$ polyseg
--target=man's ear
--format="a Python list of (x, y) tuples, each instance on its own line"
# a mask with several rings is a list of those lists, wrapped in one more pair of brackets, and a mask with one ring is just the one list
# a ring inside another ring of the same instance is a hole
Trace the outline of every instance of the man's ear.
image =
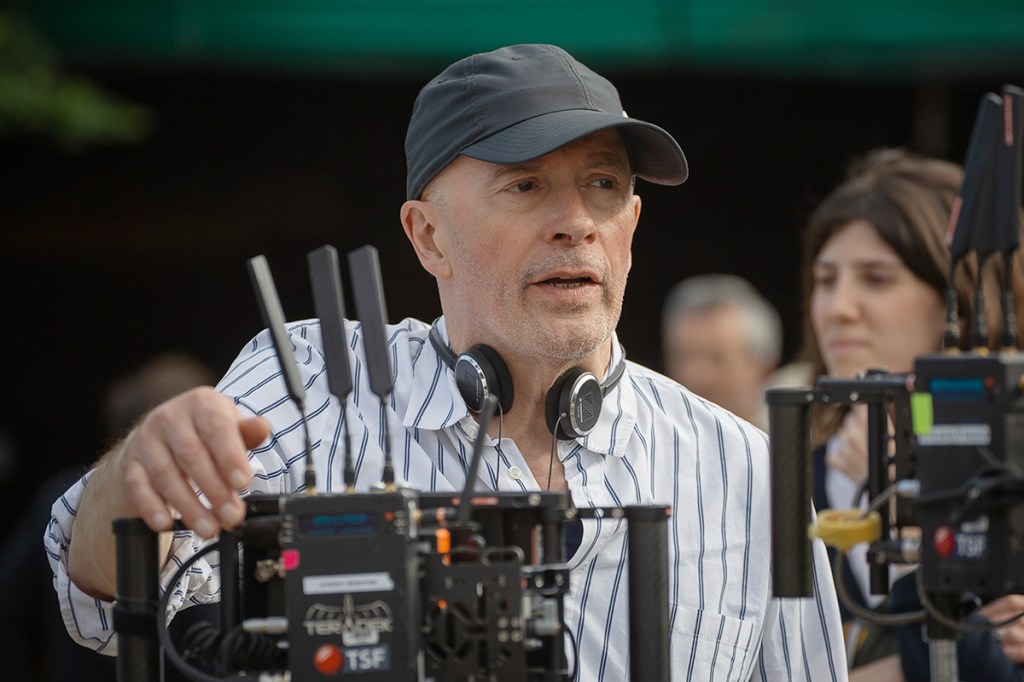
[[(641, 211), (642, 203), (641, 199), (639, 195), (634, 194), (632, 197), (634, 214), (633, 232), (635, 233), (635, 231), (638, 225)], [(632, 264), (632, 247), (630, 247), (628, 255), (627, 268), (627, 272), (631, 270)]]
[(401, 208), (400, 218), (406, 235), (412, 245), (423, 268), (437, 279), (446, 279), (451, 276), (451, 268), (442, 244), (438, 243), (436, 225), (440, 217), (437, 205), (424, 200), (411, 200), (405, 202)]

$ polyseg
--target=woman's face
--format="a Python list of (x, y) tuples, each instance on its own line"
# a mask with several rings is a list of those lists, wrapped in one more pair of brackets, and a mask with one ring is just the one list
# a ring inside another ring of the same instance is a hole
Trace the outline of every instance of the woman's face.
[(855, 220), (842, 227), (826, 242), (813, 263), (813, 286), (810, 306), (813, 328), (828, 374), (841, 378), (851, 378), (868, 369), (884, 369), (891, 372), (912, 371), (914, 358), (919, 355), (935, 352), (939, 349), (945, 318), (944, 304), (940, 295), (911, 272), (892, 249), (880, 237), (872, 224), (865, 220)]

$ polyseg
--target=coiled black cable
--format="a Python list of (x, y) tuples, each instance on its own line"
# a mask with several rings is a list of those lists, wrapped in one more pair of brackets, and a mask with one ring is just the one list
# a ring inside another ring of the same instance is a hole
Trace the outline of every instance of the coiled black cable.
[(209, 663), (216, 659), (227, 664), (242, 668), (263, 669), (283, 662), (284, 653), (277, 647), (277, 642), (274, 638), (246, 632), (239, 626), (224, 634), (209, 623), (201, 623), (189, 629), (185, 636), (185, 656), (180, 653), (169, 635), (166, 616), (170, 595), (189, 569), (201, 558), (217, 549), (217, 543), (211, 543), (183, 562), (173, 575), (159, 601), (157, 623), (157, 635), (166, 657), (177, 670), (190, 679), (200, 682), (223, 682), (224, 677), (211, 675), (189, 663), (188, 658), (196, 657), (201, 663)]

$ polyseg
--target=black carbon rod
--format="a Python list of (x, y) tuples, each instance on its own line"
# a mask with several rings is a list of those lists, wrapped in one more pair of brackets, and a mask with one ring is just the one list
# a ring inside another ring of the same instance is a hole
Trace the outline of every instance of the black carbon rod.
[(670, 682), (670, 654), (668, 571), (668, 520), (672, 509), (662, 506), (625, 506), (625, 513), (628, 523), (630, 659), (630, 675), (632, 680), (642, 680), (646, 682)]
[(120, 682), (157, 682), (160, 678), (160, 649), (157, 637), (156, 618), (159, 593), (159, 554), (158, 534), (153, 531), (138, 517), (114, 520), (113, 529), (116, 536), (116, 596), (117, 602), (114, 608), (114, 628), (118, 635), (118, 653), (116, 663), (116, 679)]
[(777, 597), (808, 597), (813, 595), (812, 556), (808, 530), (811, 519), (812, 481), (809, 416), (810, 412), (809, 389), (769, 389), (766, 393), (769, 417), (771, 464), (771, 509), (773, 594)]
[[(887, 486), (888, 477), (889, 449), (888, 421), (886, 403), (879, 400), (868, 402), (868, 486), (869, 500), (875, 500)], [(872, 562), (869, 568), (869, 589), (873, 595), (886, 595), (889, 591), (889, 564)], [(883, 539), (888, 539), (891, 527), (890, 514), (881, 514), (881, 530)]]

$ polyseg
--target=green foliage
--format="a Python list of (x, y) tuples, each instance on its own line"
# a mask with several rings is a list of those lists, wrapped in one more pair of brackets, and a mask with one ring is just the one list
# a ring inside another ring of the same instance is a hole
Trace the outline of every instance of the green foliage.
[(58, 54), (33, 28), (26, 20), (8, 12), (0, 12), (0, 139), (26, 134), (41, 138), (68, 152), (79, 152), (96, 145), (138, 142), (147, 137), (155, 125), (152, 113), (140, 106), (105, 90), (86, 78), (68, 73), (61, 68)]

